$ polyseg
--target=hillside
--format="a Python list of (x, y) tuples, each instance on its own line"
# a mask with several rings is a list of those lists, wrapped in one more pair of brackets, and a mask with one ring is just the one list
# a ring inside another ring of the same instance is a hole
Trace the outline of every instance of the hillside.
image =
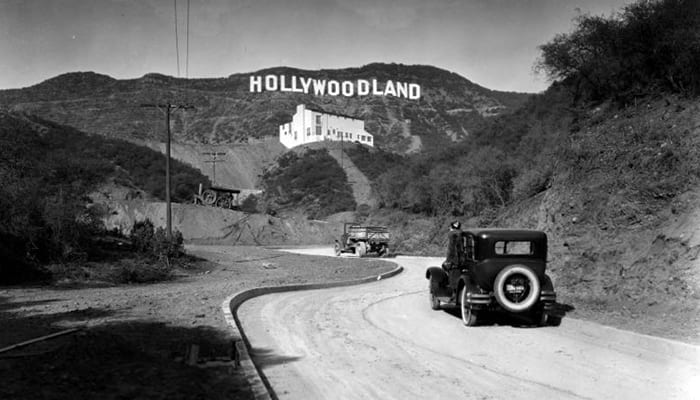
[[(0, 239), (0, 283), (33, 278), (38, 266), (53, 262), (85, 260), (88, 255), (100, 250), (93, 242), (103, 233), (101, 220), (109, 211), (92, 200), (145, 199), (164, 199), (164, 157), (159, 153), (126, 141), (91, 135), (30, 115), (0, 111)], [(196, 170), (177, 161), (172, 165), (172, 197), (174, 201), (190, 202), (198, 182), (206, 182), (206, 178)]]
[(569, 144), (557, 158), (557, 165), (544, 190), (501, 211), (493, 224), (497, 226), (518, 226), (545, 230), (550, 236), (551, 273), (568, 300), (579, 307), (583, 313), (601, 312), (605, 322), (615, 321), (621, 315), (629, 321), (626, 327), (658, 335), (667, 335), (668, 326), (685, 327), (684, 339), (698, 340), (700, 277), (697, 255), (700, 250), (700, 230), (697, 225), (700, 209), (697, 205), (700, 193), (700, 150), (700, 101), (669, 97), (622, 110), (593, 109), (580, 123), (581, 129), (569, 134)]
[[(165, 199), (165, 158), (158, 152), (121, 140), (104, 138), (98, 135), (90, 135), (70, 127), (65, 126), (27, 114), (0, 111), (0, 143), (2, 148), (0, 164), (8, 182), (27, 180), (24, 186), (30, 186), (34, 178), (40, 186), (38, 194), (55, 196), (61, 188), (66, 191), (65, 196), (82, 196), (106, 183), (111, 183), (131, 189), (133, 196), (144, 196), (155, 199)], [(190, 202), (199, 182), (207, 184), (207, 178), (194, 168), (176, 161), (171, 164), (172, 201)]]
[[(290, 120), (297, 104), (302, 103), (329, 111), (352, 115), (365, 121), (367, 130), (375, 136), (377, 146), (396, 152), (424, 149), (434, 149), (464, 138), (475, 129), (483, 125), (486, 117), (513, 111), (528, 98), (526, 94), (493, 91), (479, 86), (456, 74), (430, 66), (410, 66), (398, 64), (372, 64), (357, 68), (311, 71), (280, 67), (215, 79), (179, 79), (157, 74), (149, 74), (137, 79), (119, 80), (92, 72), (79, 72), (64, 74), (27, 88), (0, 91), (0, 108), (27, 112), (91, 133), (130, 140), (162, 140), (163, 120), (161, 113), (139, 106), (143, 103), (187, 102), (196, 106), (196, 111), (181, 111), (173, 113), (173, 140), (188, 144), (225, 144), (244, 143), (250, 138), (262, 138), (277, 135), (279, 125)], [(248, 80), (251, 75), (280, 75), (339, 80), (376, 79), (381, 83), (389, 80), (416, 83), (422, 87), (422, 97), (418, 100), (387, 96), (360, 96), (350, 97), (281, 92), (250, 93)]]
[(700, 72), (694, 67), (700, 59), (700, 8), (694, 0), (661, 0), (634, 2), (608, 18), (583, 14), (574, 20), (575, 28), (542, 46), (543, 55), (539, 65), (555, 81), (546, 92), (532, 97), (516, 112), (498, 117), (474, 133), (469, 144), (459, 143), (443, 151), (406, 157), (400, 165), (388, 168), (373, 180), (381, 206), (366, 222), (391, 226), (396, 251), (443, 255), (447, 222), (458, 218), (467, 226), (516, 227), (542, 229), (548, 234), (550, 269), (560, 300), (577, 308), (575, 315), (636, 331), (693, 342), (700, 342), (700, 277), (698, 227), (700, 182)]

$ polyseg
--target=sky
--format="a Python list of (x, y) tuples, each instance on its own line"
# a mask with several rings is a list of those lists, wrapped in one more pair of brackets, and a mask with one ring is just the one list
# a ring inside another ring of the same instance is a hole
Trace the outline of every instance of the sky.
[(573, 18), (580, 13), (608, 15), (621, 9), (630, 0), (189, 0), (189, 36), (187, 32), (187, 0), (0, 0), (0, 89), (27, 87), (66, 72), (93, 71), (120, 79), (137, 78), (151, 72), (191, 78), (225, 77), (237, 73), (247, 73), (270, 67), (287, 66), (310, 70), (355, 67), (375, 62), (430, 65), (454, 72), (484, 87), (503, 91), (540, 92), (550, 85), (545, 76), (534, 74), (533, 67), (539, 54), (538, 46), (549, 41), (557, 34), (571, 31)]

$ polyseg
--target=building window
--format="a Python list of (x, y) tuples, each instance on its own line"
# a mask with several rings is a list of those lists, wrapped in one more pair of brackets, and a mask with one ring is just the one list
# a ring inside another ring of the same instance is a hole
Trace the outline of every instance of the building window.
[(294, 140), (297, 140), (297, 131), (294, 131)]
[(307, 136), (310, 136), (311, 134), (311, 132), (310, 128), (307, 127)]

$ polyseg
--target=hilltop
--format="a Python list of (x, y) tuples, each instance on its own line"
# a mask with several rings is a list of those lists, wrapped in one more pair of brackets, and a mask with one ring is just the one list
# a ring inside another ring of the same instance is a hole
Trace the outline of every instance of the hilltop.
[[(326, 111), (348, 114), (365, 121), (367, 130), (375, 136), (377, 146), (393, 152), (437, 148), (466, 138), (489, 117), (514, 111), (528, 98), (527, 94), (495, 91), (484, 88), (454, 73), (430, 66), (376, 63), (357, 68), (312, 71), (283, 67), (273, 68), (215, 79), (180, 79), (158, 74), (149, 74), (137, 79), (119, 80), (93, 72), (77, 72), (60, 75), (30, 87), (0, 91), (0, 108), (26, 112), (91, 133), (129, 140), (162, 140), (163, 122), (159, 112), (139, 107), (144, 103), (185, 102), (195, 105), (196, 111), (174, 112), (172, 126), (174, 141), (190, 144), (231, 144), (278, 135), (278, 125), (291, 120), (297, 104), (303, 103)], [(250, 93), (249, 85), (252, 75), (293, 75), (316, 79), (352, 80), (367, 79), (402, 81), (421, 85), (422, 95), (420, 100), (369, 95), (350, 97), (278, 92)]]

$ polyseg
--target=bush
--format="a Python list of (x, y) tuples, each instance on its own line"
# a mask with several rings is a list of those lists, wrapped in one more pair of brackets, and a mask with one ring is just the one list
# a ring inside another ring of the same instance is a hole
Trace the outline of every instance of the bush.
[(150, 219), (145, 219), (147, 220), (135, 222), (131, 230), (130, 239), (134, 250), (141, 253), (146, 253), (151, 250), (154, 237), (154, 226)]
[(166, 230), (161, 227), (154, 229), (153, 223), (148, 219), (136, 222), (133, 227), (130, 236), (133, 249), (138, 252), (147, 255), (157, 258), (179, 258), (184, 252), (182, 232), (175, 230), (170, 239), (168, 239)]
[(258, 197), (252, 194), (245, 198), (241, 204), (240, 208), (242, 212), (249, 213), (254, 213), (258, 212)]

